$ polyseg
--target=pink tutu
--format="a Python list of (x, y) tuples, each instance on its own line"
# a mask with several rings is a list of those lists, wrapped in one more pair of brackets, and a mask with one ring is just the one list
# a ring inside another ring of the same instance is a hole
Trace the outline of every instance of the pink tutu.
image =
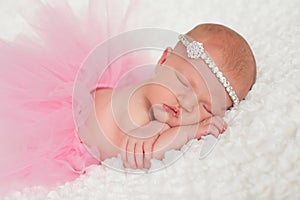
[[(126, 6), (120, 5), (120, 1), (114, 1), (90, 0), (87, 10), (78, 17), (73, 12), (69, 5), (64, 1), (59, 0), (52, 4), (43, 3), (39, 1), (32, 0), (26, 6), (36, 6), (35, 14), (22, 12), (24, 17), (39, 38), (34, 38), (21, 34), (16, 37), (15, 41), (11, 42), (0, 40), (0, 82), (1, 115), (0, 124), (0, 192), (6, 192), (13, 189), (19, 189), (26, 186), (43, 185), (51, 186), (73, 180), (85, 171), (86, 167), (93, 164), (100, 164), (101, 162), (88, 153), (76, 134), (72, 110), (72, 92), (76, 75), (83, 61), (92, 49), (102, 41), (125, 30), (132, 3)], [(128, 58), (125, 62), (117, 63), (113, 71), (109, 68), (101, 79), (101, 84), (107, 87), (114, 87), (120, 76), (130, 69), (131, 64), (135, 62)], [(85, 106), (84, 99), (78, 110)]]

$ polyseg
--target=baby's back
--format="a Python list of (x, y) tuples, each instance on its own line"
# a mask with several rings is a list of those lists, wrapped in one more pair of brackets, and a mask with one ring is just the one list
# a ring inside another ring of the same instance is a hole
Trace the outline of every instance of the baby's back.
[(85, 123), (85, 126), (80, 127), (79, 132), (81, 139), (94, 154), (96, 154), (99, 160), (104, 160), (104, 159), (116, 156), (118, 154), (119, 138), (119, 133), (116, 128), (113, 122), (113, 118), (111, 114), (110, 107), (110, 102), (112, 91), (112, 89), (99, 89), (95, 91), (95, 110), (91, 112), (88, 118)]

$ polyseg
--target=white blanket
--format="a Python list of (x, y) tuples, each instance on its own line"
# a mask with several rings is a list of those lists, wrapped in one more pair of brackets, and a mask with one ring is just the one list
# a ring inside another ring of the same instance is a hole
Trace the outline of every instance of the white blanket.
[[(222, 136), (212, 153), (205, 159), (199, 160), (199, 154), (203, 141), (191, 141), (192, 146), (180, 159), (170, 166), (157, 172), (143, 175), (120, 173), (104, 166), (91, 166), (87, 174), (72, 182), (53, 188), (36, 187), (17, 191), (4, 199), (115, 199), (245, 199), (300, 199), (300, 68), (300, 1), (296, 0), (282, 1), (278, 0), (266, 1), (254, 0), (250, 1), (232, 0), (223, 1), (213, 0), (206, 1), (200, 0), (167, 0), (161, 1), (146, 0), (140, 1), (136, 11), (132, 15), (138, 19), (138, 27), (159, 27), (184, 33), (199, 23), (213, 22), (227, 25), (243, 35), (253, 49), (257, 63), (257, 81), (252, 90), (239, 106), (237, 110), (226, 113), (225, 118), (228, 122), (229, 128)], [(0, 36), (6, 38), (12, 37), (23, 29), (18, 26), (21, 22), (20, 17), (15, 17), (13, 11), (15, 4), (11, 1), (0, 1)], [(171, 159), (182, 152), (171, 151), (167, 154), (166, 159)], [(117, 158), (104, 161), (114, 165), (119, 165), (121, 161)], [(81, 1), (71, 1), (75, 9), (82, 6)], [(155, 166), (163, 165), (164, 161), (152, 161)]]

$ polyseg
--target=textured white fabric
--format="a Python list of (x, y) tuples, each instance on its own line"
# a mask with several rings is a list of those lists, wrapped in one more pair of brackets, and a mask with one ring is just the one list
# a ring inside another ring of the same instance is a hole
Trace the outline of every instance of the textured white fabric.
[[(137, 28), (142, 27), (159, 27), (173, 30), (184, 33), (199, 23), (212, 22), (225, 24), (242, 34), (253, 48), (257, 63), (258, 70), (256, 83), (246, 99), (240, 103), (237, 110), (226, 114), (225, 118), (228, 122), (230, 128), (223, 134), (219, 142), (211, 154), (203, 160), (198, 159), (202, 141), (193, 141), (190, 149), (176, 162), (167, 168), (151, 174), (139, 175), (119, 173), (104, 166), (91, 166), (89, 172), (75, 181), (55, 188), (47, 188), (39, 187), (26, 189), (12, 194), (3, 199), (153, 199), (289, 199), (300, 199), (300, 119), (299, 115), (300, 107), (300, 57), (300, 22), (300, 0), (283, 1), (278, 0), (266, 1), (255, 0), (249, 1), (232, 0), (224, 1), (212, 0), (208, 1), (198, 0), (171, 0), (159, 1), (145, 0), (140, 2), (138, 10), (133, 13), (140, 21)], [(23, 29), (22, 22), (19, 17), (14, 15), (14, 4), (10, 1), (0, 1), (0, 31), (1, 37), (10, 38)], [(170, 151), (166, 156), (165, 162), (175, 156), (182, 152)], [(122, 160), (116, 158), (105, 161), (113, 165), (120, 165)], [(75, 8), (83, 6), (79, 1), (71, 1)], [(163, 165), (162, 161), (153, 161), (153, 165)]]

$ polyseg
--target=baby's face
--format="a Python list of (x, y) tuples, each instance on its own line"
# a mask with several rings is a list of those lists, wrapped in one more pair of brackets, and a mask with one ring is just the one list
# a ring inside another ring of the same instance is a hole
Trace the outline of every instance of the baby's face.
[(230, 106), (231, 102), (224, 88), (215, 76), (206, 65), (199, 59), (195, 60), (191, 60), (184, 56), (185, 55), (182, 48), (177, 48), (170, 53), (169, 53), (166, 59), (157, 66), (156, 71), (156, 76), (154, 80), (157, 83), (153, 88), (151, 96), (152, 96), (152, 105), (162, 105), (162, 108), (168, 116), (167, 123), (171, 126), (186, 125), (200, 122), (214, 115), (223, 116), (225, 112)]

